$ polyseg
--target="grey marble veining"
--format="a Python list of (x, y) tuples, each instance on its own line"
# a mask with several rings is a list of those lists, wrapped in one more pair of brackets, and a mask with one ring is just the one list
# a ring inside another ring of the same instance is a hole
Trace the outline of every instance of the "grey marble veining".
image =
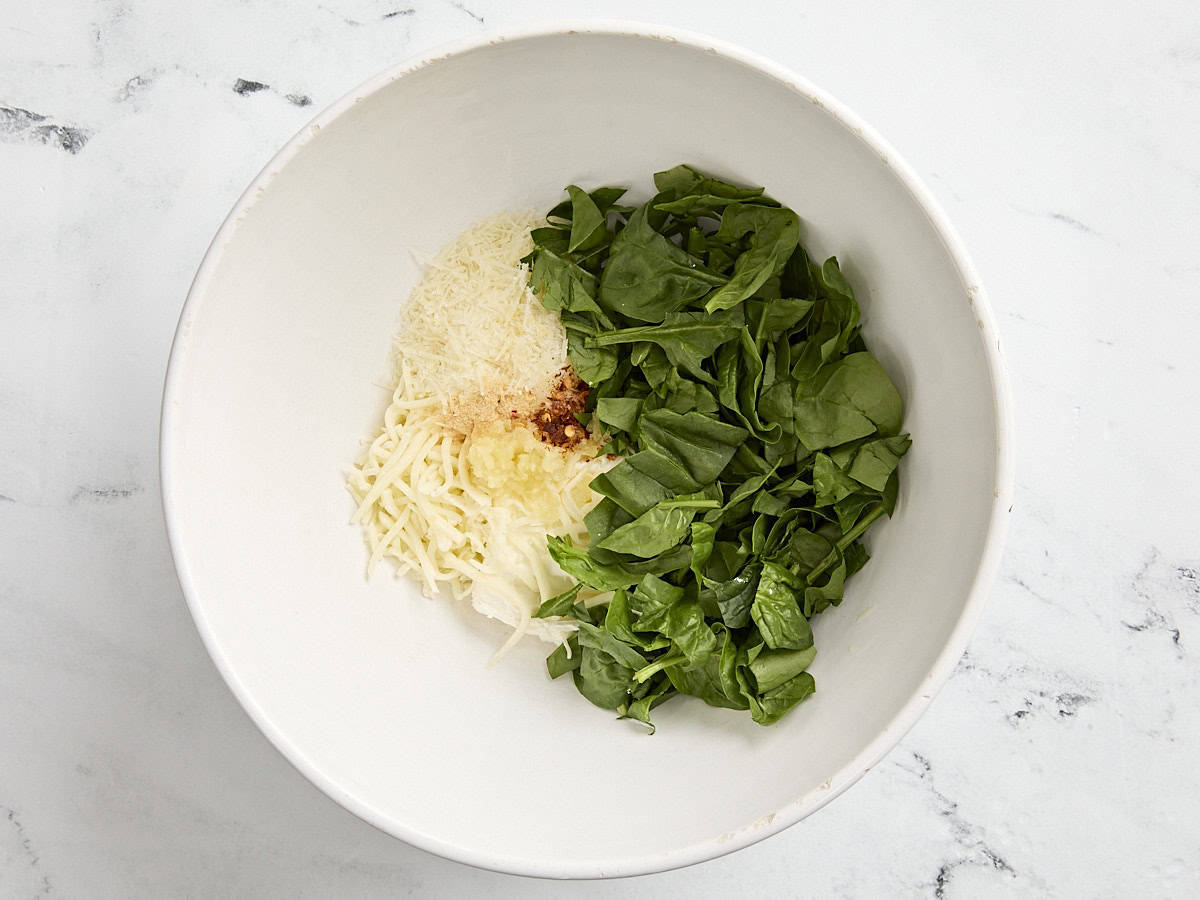
[(0, 19), (0, 794), (0, 897), (560, 896), (563, 886), (472, 870), (425, 854), (373, 830), (323, 797), (278, 756), (235, 704), (200, 646), (177, 587), (162, 527), (156, 475), (157, 404), (172, 331), (193, 272), (219, 222), (252, 176), (313, 113), (386, 65), (454, 37), (557, 17), (636, 17), (717, 34), (781, 60), (851, 105), (895, 144), (939, 196), (976, 259), (1000, 322), (1013, 379), (1018, 428), (1017, 495), (1004, 563), (981, 626), (946, 689), (897, 749), (842, 798), (797, 826), (732, 856), (674, 873), (570, 888), (581, 896), (766, 894), (827, 897), (1194, 896), (1200, 893), (1200, 551), (1197, 400), (1200, 396), (1200, 22), (1191, 3), (1035, 4), (681, 3), (407, 0), (330, 0), (310, 7), (276, 0), (186, 5), (68, 0), (51, 6), (10, 4)]

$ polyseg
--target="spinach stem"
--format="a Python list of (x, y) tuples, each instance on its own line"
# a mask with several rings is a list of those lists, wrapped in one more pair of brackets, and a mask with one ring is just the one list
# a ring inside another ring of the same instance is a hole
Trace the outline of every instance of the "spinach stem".
[(873, 508), (836, 542), (835, 547), (806, 577), (806, 583), (810, 585), (835, 563), (841, 552), (859, 537), (879, 518), (885, 513), (882, 502)]
[(634, 678), (639, 684), (644, 682), (666, 668), (687, 661), (687, 656), (680, 652), (662, 656), (634, 673)]

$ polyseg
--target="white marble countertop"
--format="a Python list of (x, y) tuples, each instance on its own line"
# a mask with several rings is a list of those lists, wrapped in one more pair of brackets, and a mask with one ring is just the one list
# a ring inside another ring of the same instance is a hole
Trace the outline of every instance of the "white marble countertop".
[(172, 570), (160, 513), (156, 474), (159, 395), (172, 332), (193, 272), (223, 215), (258, 169), (315, 111), (384, 66), (453, 37), (556, 17), (633, 17), (717, 34), (782, 61), (845, 101), (888, 137), (929, 183), (961, 231), (989, 289), (1007, 345), (1016, 403), (1018, 496), (1000, 578), (967, 656), (923, 720), (861, 784), (801, 824), (735, 855), (675, 873), (570, 888), (585, 896), (1200, 896), (1200, 477), (1200, 353), (1200, 23), (1193, 1), (1088, 3), (664, 2), (550, 0), (330, 0), (312, 5), (266, 0), (189, 4), (63, 0), (55, 5), (7, 3), (0, 18), (0, 707), (0, 897), (559, 896), (563, 885), (477, 871), (421, 852), (374, 830), (327, 799), (284, 762), (236, 705), (198, 641)]

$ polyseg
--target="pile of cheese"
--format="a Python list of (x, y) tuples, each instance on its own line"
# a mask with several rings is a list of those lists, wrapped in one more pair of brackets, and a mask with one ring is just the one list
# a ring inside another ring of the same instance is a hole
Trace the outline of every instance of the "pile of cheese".
[(528, 272), (519, 260), (533, 248), (529, 232), (543, 220), (533, 215), (501, 214), (469, 228), (434, 258), (410, 296), (395, 343), (394, 389), (379, 432), (349, 473), (348, 485), (358, 504), (353, 519), (362, 525), (370, 551), (368, 575), (385, 556), (395, 561), (397, 574), (413, 573), (431, 598), (444, 590), (515, 629), (504, 650), (527, 632), (557, 644), (574, 629), (563, 620), (530, 618), (538, 606), (573, 583), (547, 555), (546, 534), (569, 536), (578, 543), (587, 538), (584, 516), (599, 499), (587, 483), (612, 463), (594, 458), (599, 447), (591, 439), (569, 451), (541, 442), (524, 420), (548, 397), (561, 370), (568, 364), (565, 333), (556, 313), (545, 310), (527, 287)]

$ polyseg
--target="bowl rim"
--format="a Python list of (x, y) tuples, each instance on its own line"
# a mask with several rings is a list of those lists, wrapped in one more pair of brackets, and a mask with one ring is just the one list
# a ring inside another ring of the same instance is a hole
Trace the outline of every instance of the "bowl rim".
[[(203, 643), (226, 684), (259, 730), (287, 761), (322, 792), (371, 825), (418, 848), (458, 862), (503, 873), (548, 878), (601, 878), (634, 876), (670, 870), (718, 858), (780, 832), (829, 803), (879, 763), (911, 729), (949, 678), (968, 645), (997, 572), (1011, 509), (1013, 485), (1013, 422), (1010, 387), (997, 324), (976, 270), (951, 222), (927, 186), (884, 138), (837, 99), (780, 63), (727, 41), (698, 32), (630, 20), (587, 19), (491, 30), (447, 42), (410, 56), (353, 88), (313, 117), (268, 162), (239, 197), (207, 248), (182, 307), (167, 364), (160, 417), (159, 450), (160, 493), (170, 551), (183, 594)], [(873, 150), (902, 183), (930, 221), (959, 272), (977, 320), (991, 384), (996, 441), (993, 499), (980, 561), (960, 615), (948, 639), (916, 691), (889, 722), (850, 762), (816, 789), (786, 802), (771, 816), (684, 847), (644, 856), (593, 860), (514, 858), (477, 847), (464, 847), (414, 829), (361, 799), (324, 774), (274, 723), (241, 681), (217, 640), (198, 596), (178, 527), (185, 512), (174, 503), (175, 444), (191, 326), (203, 307), (204, 298), (225, 248), (258, 195), (324, 125), (334, 121), (361, 100), (405, 76), (444, 59), (499, 44), (568, 34), (609, 35), (680, 44), (709, 52), (764, 74), (815, 104)]]

